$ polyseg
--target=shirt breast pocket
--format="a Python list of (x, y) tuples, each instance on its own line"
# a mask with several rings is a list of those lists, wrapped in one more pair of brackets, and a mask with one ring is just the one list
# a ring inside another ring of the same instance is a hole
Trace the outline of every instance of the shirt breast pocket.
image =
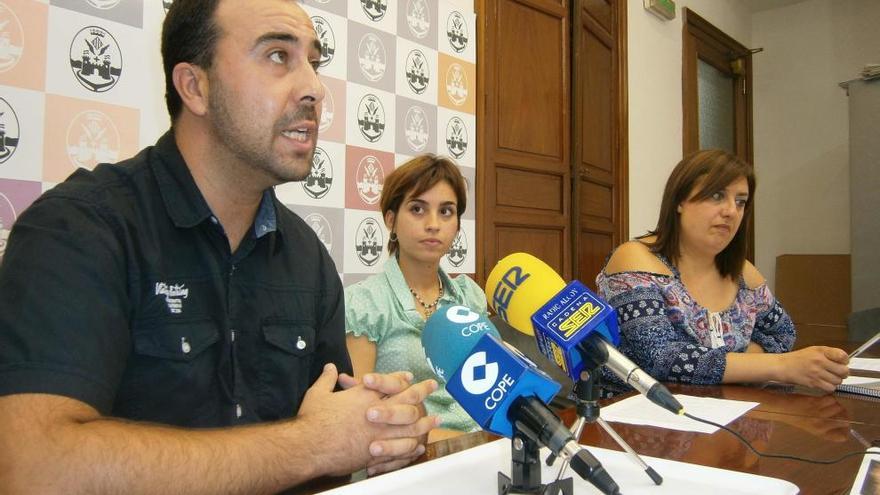
[(265, 420), (272, 420), (293, 416), (299, 408), (300, 401), (311, 383), (310, 373), (314, 359), (316, 340), (314, 327), (303, 323), (273, 321), (262, 324), (261, 330), (266, 349), (260, 359), (260, 417)]
[(134, 334), (134, 349), (136, 354), (179, 362), (189, 363), (197, 360), (204, 351), (219, 340), (219, 330), (210, 322), (203, 322), (199, 323), (179, 323), (140, 331), (136, 330)]
[(214, 415), (202, 409), (217, 406), (217, 373), (220, 333), (214, 322), (207, 321), (157, 322), (137, 327), (132, 332), (133, 352), (129, 359), (127, 375), (117, 397), (117, 407), (127, 413), (126, 417), (185, 426), (199, 423), (205, 414)]

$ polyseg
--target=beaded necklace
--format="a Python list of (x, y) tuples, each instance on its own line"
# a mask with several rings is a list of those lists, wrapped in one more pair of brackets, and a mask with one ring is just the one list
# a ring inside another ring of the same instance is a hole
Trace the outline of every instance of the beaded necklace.
[(413, 288), (408, 285), (408, 287), (411, 293), (424, 309), (426, 319), (431, 316), (436, 309), (436, 307), (442, 297), (444, 293), (442, 281), (438, 275), (438, 280), (439, 292), (437, 298), (431, 303), (426, 303)]

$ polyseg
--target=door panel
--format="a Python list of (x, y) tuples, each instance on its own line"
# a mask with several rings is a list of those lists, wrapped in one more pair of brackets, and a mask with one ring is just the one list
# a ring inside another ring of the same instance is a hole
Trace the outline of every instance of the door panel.
[(718, 69), (713, 65), (700, 58), (697, 63), (698, 85), (698, 101), (699, 145), (700, 149), (716, 148), (735, 153), (735, 99), (734, 94), (736, 83), (735, 78), (729, 72)]
[(613, 111), (613, 80), (612, 65), (613, 49), (608, 45), (609, 39), (603, 40), (586, 26), (582, 31), (581, 53), (585, 61), (579, 72), (584, 82), (582, 104), (582, 118), (581, 135), (583, 142), (582, 164), (587, 167), (599, 169), (593, 172), (604, 172), (607, 180), (613, 169), (613, 159), (612, 155), (613, 143), (611, 135)]
[(622, 122), (626, 118), (625, 95), (625, 68), (623, 79), (619, 72), (624, 66), (621, 61), (624, 35), (623, 2), (582, 1), (582, 9), (576, 10), (575, 55), (576, 67), (574, 89), (575, 110), (574, 133), (581, 139), (573, 145), (573, 162), (578, 164), (574, 185), (575, 236), (573, 249), (577, 254), (575, 271), (578, 279), (592, 287), (604, 260), (613, 248), (625, 240), (628, 233), (627, 224), (625, 158), (625, 140), (619, 138), (626, 129)]
[[(682, 71), (683, 95), (683, 153), (687, 155), (698, 150), (711, 147), (727, 149), (750, 164), (754, 164), (752, 128), (752, 74), (751, 53), (747, 48), (686, 7), (683, 11), (683, 48)], [(747, 259), (754, 261), (754, 207), (749, 218)], [(717, 86), (716, 97), (710, 98), (710, 86)]]
[(478, 240), (482, 248), (482, 263), (478, 262), (477, 276), (482, 282), (499, 258), (516, 251), (526, 251), (542, 259), (566, 278), (571, 275), (571, 192), (570, 131), (569, 14), (567, 1), (517, 0), (480, 0), (478, 13), (483, 43), (478, 49), (482, 104), (478, 108), (478, 119), (483, 134), (477, 171), (478, 189), (482, 194), (478, 209)]
[(477, 235), (482, 261), (477, 263), (477, 279), (482, 282), (497, 261), (509, 253), (524, 251), (537, 256), (568, 280), (574, 275), (592, 286), (596, 273), (608, 252), (627, 233), (626, 202), (626, 126), (625, 1), (619, 0), (477, 0), (479, 101), (477, 111), (480, 131), (477, 173)]
[(497, 148), (555, 158), (560, 163), (566, 163), (564, 129), (568, 128), (568, 112), (563, 110), (568, 104), (568, 73), (565, 69), (568, 51), (563, 44), (567, 37), (565, 22), (568, 16), (559, 17), (557, 12), (543, 11), (527, 4), (508, 0), (501, 0), (498, 9), (499, 49), (497, 70), (499, 78), (497, 108), (499, 121), (504, 123), (498, 130)]
[(614, 7), (611, 1), (607, 0), (582, 0), (580, 4), (584, 11), (588, 13), (605, 31), (611, 33), (614, 29), (613, 25)]
[[(583, 275), (578, 279), (586, 285), (595, 291), (596, 287), (595, 280), (596, 276), (602, 268), (608, 253), (610, 253), (614, 246), (614, 240), (612, 235), (588, 232), (583, 232), (580, 236), (579, 243), (583, 247), (579, 254), (579, 264), (582, 268)], [(606, 253), (604, 256), (600, 253)], [(593, 275), (588, 277), (589, 273)]]
[(524, 251), (532, 254), (552, 267), (561, 266), (564, 254), (562, 247), (566, 244), (564, 229), (558, 228), (548, 228), (537, 226), (500, 226), (496, 229), (498, 250), (498, 260), (511, 253)]
[(505, 168), (499, 165), (496, 169), (498, 200), (497, 205), (504, 206), (527, 208), (541, 210), (558, 214), (563, 214), (562, 196), (560, 193), (564, 186), (562, 177), (543, 173)]
[(581, 229), (599, 230), (606, 233), (613, 233), (614, 227), (614, 219), (613, 188), (588, 181), (582, 181), (579, 190), (579, 196), (581, 208)]

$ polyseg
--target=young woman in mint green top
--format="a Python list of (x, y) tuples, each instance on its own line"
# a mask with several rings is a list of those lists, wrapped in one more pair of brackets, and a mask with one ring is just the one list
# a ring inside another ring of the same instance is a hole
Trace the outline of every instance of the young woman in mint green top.
[[(416, 381), (435, 377), (427, 363), (421, 344), (421, 334), (426, 319), (442, 304), (464, 305), (476, 311), (486, 314), (486, 298), (479, 286), (464, 274), (453, 279), (440, 268), (440, 261), (449, 249), (459, 229), (461, 215), (466, 207), (466, 185), (457, 165), (449, 159), (430, 155), (424, 155), (413, 159), (395, 170), (386, 179), (380, 204), (386, 225), (391, 233), (388, 249), (391, 255), (382, 272), (345, 289), (347, 342), (356, 378), (370, 372), (410, 371)], [(431, 432), (429, 442), (480, 428), (442, 387), (424, 401), (428, 414), (441, 417), (441, 427)]]

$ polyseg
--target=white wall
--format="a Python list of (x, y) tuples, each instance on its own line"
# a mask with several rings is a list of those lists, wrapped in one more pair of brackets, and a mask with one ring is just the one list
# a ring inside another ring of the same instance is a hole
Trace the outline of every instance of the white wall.
[(641, 235), (656, 225), (664, 184), (673, 167), (682, 157), (682, 10), (687, 7), (747, 47), (751, 47), (751, 13), (749, 3), (738, 0), (677, 0), (677, 17), (672, 22), (661, 19), (643, 8), (643, 0), (628, 0), (628, 62), (629, 118), (629, 182), (630, 236)]
[(773, 288), (775, 280), (775, 257), (781, 254), (800, 253), (849, 254), (848, 118), (847, 97), (837, 83), (856, 77), (864, 63), (880, 63), (880, 0), (811, 0), (754, 4), (759, 8), (752, 14), (750, 2), (735, 0), (679, 0), (676, 20), (666, 22), (644, 10), (641, 0), (629, 0), (628, 11), (630, 166), (630, 236), (640, 235), (655, 225), (666, 177), (682, 155), (682, 111), (681, 92), (682, 10), (686, 6), (747, 47), (763, 47), (765, 51), (754, 56), (754, 153), (758, 184), (756, 199), (756, 264)]
[(775, 259), (778, 254), (848, 254), (850, 250), (850, 228), (848, 128), (848, 103), (845, 91), (838, 86), (839, 82), (855, 78), (866, 63), (880, 63), (880, 2), (873, 0), (808, 0), (804, 2), (754, 13), (752, 38), (754, 46), (764, 46), (764, 52), (754, 57), (754, 117), (755, 163), (759, 181), (756, 216), (756, 264), (771, 284), (774, 280)]

